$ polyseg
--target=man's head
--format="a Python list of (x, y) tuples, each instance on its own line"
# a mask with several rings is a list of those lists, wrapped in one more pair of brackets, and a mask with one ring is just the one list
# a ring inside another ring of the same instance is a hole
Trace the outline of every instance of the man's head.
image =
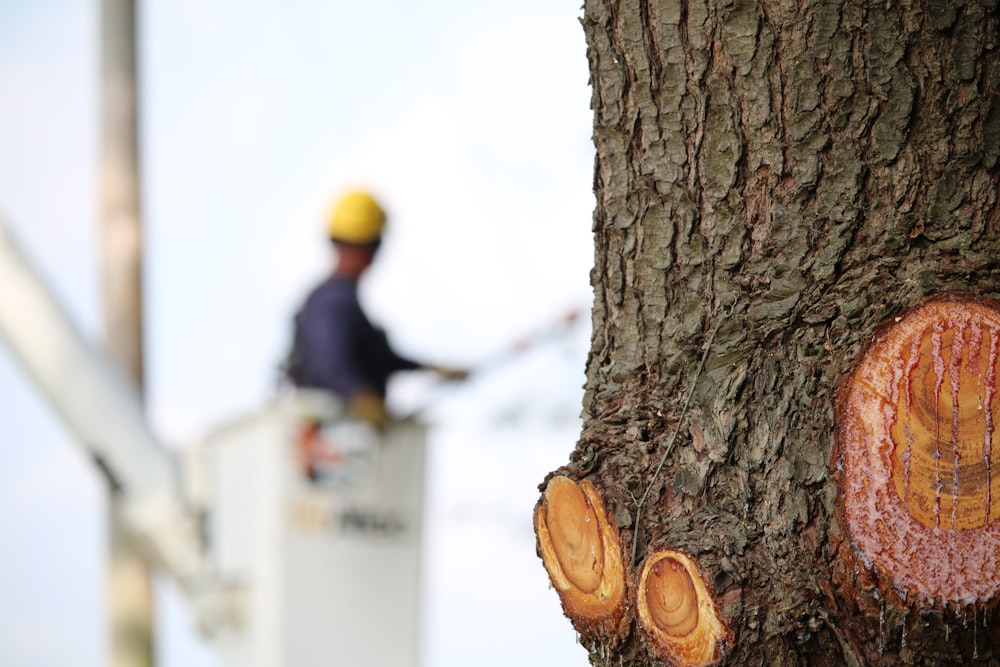
[(379, 243), (386, 221), (386, 213), (371, 195), (362, 191), (350, 191), (342, 196), (335, 204), (329, 216), (328, 225), (329, 235), (332, 241), (364, 246)]
[(337, 251), (337, 274), (358, 277), (370, 265), (381, 242), (381, 237), (386, 221), (386, 213), (372, 196), (362, 191), (351, 191), (342, 196), (333, 207), (328, 222), (329, 236)]

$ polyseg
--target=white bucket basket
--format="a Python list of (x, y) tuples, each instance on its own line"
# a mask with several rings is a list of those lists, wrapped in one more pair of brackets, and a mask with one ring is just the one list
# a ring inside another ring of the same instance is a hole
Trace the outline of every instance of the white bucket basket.
[[(339, 404), (327, 397), (307, 394), (283, 398), (266, 409), (218, 430), (204, 444), (209, 466), (209, 530), (211, 558), (223, 579), (245, 584), (248, 593), (240, 627), (221, 632), (216, 638), (226, 667), (347, 667), (413, 667), (418, 664), (419, 609), (426, 427), (414, 422), (394, 423), (382, 438), (364, 423), (344, 420)], [(322, 453), (310, 479), (302, 455), (302, 434), (312, 427), (315, 452)]]

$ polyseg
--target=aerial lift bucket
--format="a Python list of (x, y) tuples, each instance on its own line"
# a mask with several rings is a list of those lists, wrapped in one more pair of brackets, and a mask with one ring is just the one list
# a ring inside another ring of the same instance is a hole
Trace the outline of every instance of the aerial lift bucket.
[(348, 419), (338, 400), (319, 392), (299, 392), (278, 398), (261, 410), (215, 430), (202, 444), (208, 477), (208, 538), (215, 569), (226, 581), (246, 586), (240, 622), (215, 636), (225, 667), (339, 666), (364, 667), (413, 667), (418, 664), (419, 608), (426, 427), (415, 421), (398, 422), (381, 435), (366, 424)]

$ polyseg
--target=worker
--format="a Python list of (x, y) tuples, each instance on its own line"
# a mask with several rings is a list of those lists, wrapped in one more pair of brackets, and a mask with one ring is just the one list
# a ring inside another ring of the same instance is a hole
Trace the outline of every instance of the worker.
[(311, 292), (296, 317), (293, 350), (285, 371), (297, 386), (329, 390), (343, 399), (349, 412), (383, 431), (390, 420), (384, 402), (389, 376), (398, 371), (425, 369), (436, 371), (446, 380), (463, 379), (467, 371), (422, 363), (398, 354), (390, 345), (385, 332), (372, 324), (361, 307), (358, 296), (358, 282), (375, 259), (386, 223), (386, 213), (371, 195), (362, 191), (351, 191), (342, 196), (334, 206), (329, 217), (328, 231), (335, 253), (333, 273)]

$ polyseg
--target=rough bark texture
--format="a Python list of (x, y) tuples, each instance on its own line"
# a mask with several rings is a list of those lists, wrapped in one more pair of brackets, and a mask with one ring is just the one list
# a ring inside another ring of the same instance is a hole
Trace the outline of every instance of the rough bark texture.
[[(993, 1), (901, 3), (665, 0), (586, 0), (583, 24), (588, 41), (597, 152), (593, 337), (587, 372), (583, 433), (563, 473), (594, 481), (620, 531), (631, 570), (657, 547), (681, 548), (699, 561), (735, 634), (727, 665), (987, 664), (1000, 658), (1000, 616), (990, 607), (929, 610), (878, 595), (870, 574), (856, 567), (836, 514), (837, 479), (832, 463), (835, 386), (877, 324), (936, 292), (953, 291), (996, 297), (1000, 291), (1000, 219), (997, 208), (1000, 112), (997, 17)], [(587, 642), (593, 665), (659, 665), (634, 628), (613, 647)]]

